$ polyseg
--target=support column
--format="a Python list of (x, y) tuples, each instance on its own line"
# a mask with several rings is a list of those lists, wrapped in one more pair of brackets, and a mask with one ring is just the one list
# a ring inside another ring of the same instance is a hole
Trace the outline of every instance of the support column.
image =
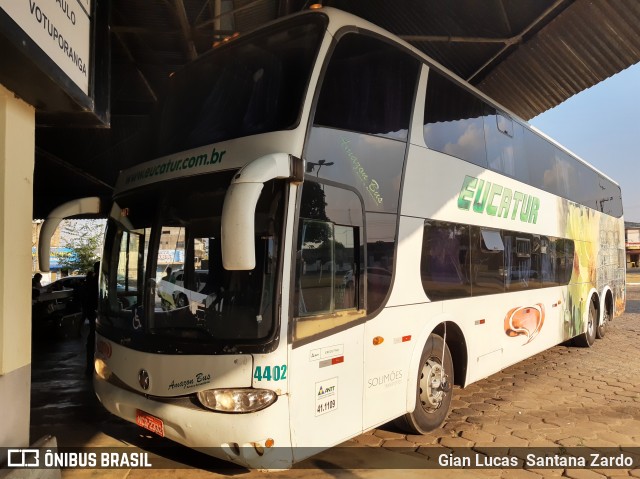
[[(29, 432), (31, 369), (31, 227), (33, 204), (33, 186), (35, 139), (35, 109), (18, 98), (0, 84), (0, 410), (3, 417), (0, 429), (0, 447), (29, 446)], [(0, 456), (1, 464), (6, 458)]]

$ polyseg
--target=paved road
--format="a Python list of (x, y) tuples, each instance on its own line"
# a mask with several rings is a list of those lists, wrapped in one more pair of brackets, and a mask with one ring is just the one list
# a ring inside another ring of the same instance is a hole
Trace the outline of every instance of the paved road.
[[(627, 312), (610, 325), (606, 337), (589, 349), (558, 346), (461, 390), (456, 388), (450, 415), (442, 429), (424, 436), (407, 436), (387, 426), (368, 432), (305, 462), (302, 469), (269, 473), (269, 478), (332, 478), (444, 477), (451, 479), (458, 477), (563, 477), (584, 478), (611, 477), (640, 477), (640, 469), (554, 469), (426, 470), (420, 468), (426, 457), (434, 454), (434, 447), (445, 452), (457, 447), (472, 447), (481, 451), (486, 447), (533, 447), (537, 446), (640, 447), (640, 286), (629, 286), (628, 291)], [(55, 434), (60, 445), (109, 446), (133, 445), (151, 450), (164, 444), (161, 439), (142, 434), (137, 428), (106, 413), (96, 401), (83, 374), (83, 346), (81, 338), (55, 341), (48, 338), (34, 344), (31, 432), (32, 441), (46, 434)], [(194, 468), (152, 470), (152, 477), (190, 478), (209, 478), (221, 475), (241, 475), (247, 479), (264, 475), (256, 471), (229, 471), (223, 462), (203, 457), (184, 448), (173, 448), (164, 461), (169, 468), (185, 464)], [(63, 478), (131, 479), (148, 477), (150, 470), (64, 470)], [(388, 469), (362, 469), (371, 457), (382, 460)]]

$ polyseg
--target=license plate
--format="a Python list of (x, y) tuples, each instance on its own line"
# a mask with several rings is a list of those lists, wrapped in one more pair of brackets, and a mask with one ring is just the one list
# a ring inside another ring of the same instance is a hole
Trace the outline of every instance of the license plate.
[(165, 435), (164, 430), (164, 425), (162, 420), (145, 412), (140, 410), (136, 410), (136, 424), (162, 437), (166, 436)]

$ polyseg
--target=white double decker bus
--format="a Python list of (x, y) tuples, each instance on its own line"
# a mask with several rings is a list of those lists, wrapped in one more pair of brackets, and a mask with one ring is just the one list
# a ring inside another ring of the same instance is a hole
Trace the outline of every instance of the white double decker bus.
[[(177, 442), (248, 467), (287, 467), (321, 448), (327, 448), (392, 420), (411, 433), (423, 433), (442, 425), (456, 390), (569, 339), (586, 347), (605, 334), (607, 322), (625, 310), (624, 231), (620, 188), (617, 184), (407, 44), (382, 29), (340, 11), (326, 8), (296, 14), (224, 44), (175, 73), (156, 130), (155, 158), (121, 173), (111, 205), (100, 277), (94, 384), (99, 401), (112, 413)], [(79, 201), (57, 208), (43, 234), (62, 216), (98, 210), (95, 202)]]

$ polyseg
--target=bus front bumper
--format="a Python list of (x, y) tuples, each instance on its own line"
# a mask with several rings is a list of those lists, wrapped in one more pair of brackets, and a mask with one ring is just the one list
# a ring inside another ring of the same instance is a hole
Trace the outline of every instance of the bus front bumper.
[(146, 428), (178, 443), (212, 456), (250, 468), (267, 469), (291, 468), (293, 461), (289, 425), (288, 395), (282, 395), (270, 406), (260, 411), (242, 414), (232, 414), (209, 411), (193, 404), (186, 406), (165, 401), (158, 401), (118, 387), (94, 374), (94, 390), (102, 405), (111, 413), (123, 419)]

